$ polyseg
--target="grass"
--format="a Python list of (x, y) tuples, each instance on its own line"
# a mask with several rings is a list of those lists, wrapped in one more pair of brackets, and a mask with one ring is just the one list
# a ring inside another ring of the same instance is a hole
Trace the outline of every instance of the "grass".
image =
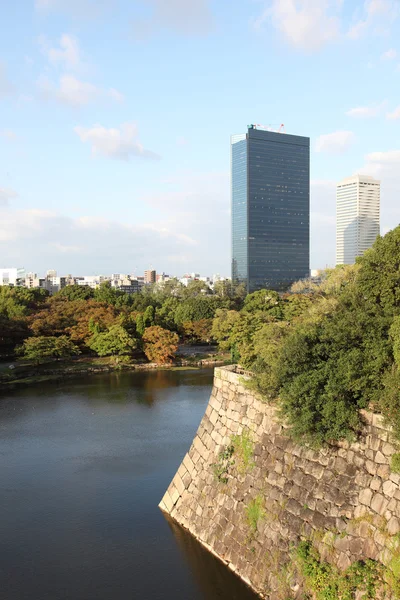
[(396, 453), (392, 455), (390, 466), (391, 467), (391, 471), (395, 473), (400, 473), (400, 453)]
[(258, 524), (260, 520), (264, 519), (266, 514), (264, 508), (264, 500), (260, 494), (250, 501), (246, 508), (246, 516), (247, 522), (252, 534), (256, 534)]
[(242, 474), (253, 468), (255, 464), (253, 459), (254, 453), (254, 445), (250, 433), (248, 429), (244, 429), (240, 435), (234, 435), (232, 438), (232, 443), (234, 450), (235, 457), (235, 461), (238, 471)]

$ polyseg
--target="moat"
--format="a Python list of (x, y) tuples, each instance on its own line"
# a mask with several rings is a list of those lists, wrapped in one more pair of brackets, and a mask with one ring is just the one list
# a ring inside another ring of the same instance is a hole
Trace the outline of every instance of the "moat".
[(181, 529), (168, 521), (158, 508), (158, 504), (192, 441), (208, 401), (212, 385), (213, 369), (204, 370), (135, 372), (93, 376), (86, 379), (67, 380), (62, 384), (48, 383), (7, 392), (0, 395), (1, 517), (0, 533), (2, 597), (13, 600), (253, 600), (257, 597), (228, 569)]

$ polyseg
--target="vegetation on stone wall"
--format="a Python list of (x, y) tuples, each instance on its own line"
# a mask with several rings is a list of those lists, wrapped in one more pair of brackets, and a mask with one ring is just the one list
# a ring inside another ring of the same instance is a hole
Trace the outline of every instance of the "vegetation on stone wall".
[(342, 573), (334, 566), (320, 558), (319, 554), (309, 541), (302, 541), (298, 546), (295, 552), (295, 560), (304, 579), (306, 591), (311, 592), (317, 600), (355, 600), (357, 591), (361, 593), (360, 597), (366, 600), (377, 598), (377, 592), (385, 587), (384, 574), (385, 568), (379, 563), (370, 559), (355, 562)]
[(354, 437), (359, 428), (359, 408), (370, 408), (383, 414), (400, 438), (400, 226), (377, 240), (372, 248), (352, 266), (343, 266), (327, 271), (325, 278), (320, 285), (299, 282), (293, 286), (294, 294), (278, 297), (268, 290), (262, 290), (248, 296), (241, 311), (217, 311), (212, 328), (213, 334), (224, 348), (234, 348), (239, 353), (241, 365), (253, 371), (255, 376), (251, 384), (268, 400), (279, 399), (282, 414), (290, 426), (295, 439), (318, 446), (328, 441)]
[(246, 507), (246, 517), (247, 523), (250, 529), (250, 533), (254, 535), (257, 530), (258, 525), (261, 520), (264, 519), (266, 514), (264, 508), (264, 497), (260, 494), (250, 501)]

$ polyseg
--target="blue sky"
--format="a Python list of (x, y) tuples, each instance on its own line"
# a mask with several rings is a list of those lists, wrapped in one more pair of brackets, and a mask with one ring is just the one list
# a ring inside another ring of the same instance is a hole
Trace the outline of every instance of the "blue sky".
[(0, 267), (21, 266), (40, 273), (53, 267), (63, 274), (140, 272), (149, 267), (179, 275), (187, 271), (230, 275), (229, 136), (244, 131), (248, 123), (285, 124), (286, 132), (311, 136), (311, 268), (318, 268), (335, 262), (335, 181), (359, 171), (382, 179), (381, 228), (383, 233), (400, 223), (400, 1), (394, 0), (21, 0), (16, 3), (1, 3), (0, 92)]

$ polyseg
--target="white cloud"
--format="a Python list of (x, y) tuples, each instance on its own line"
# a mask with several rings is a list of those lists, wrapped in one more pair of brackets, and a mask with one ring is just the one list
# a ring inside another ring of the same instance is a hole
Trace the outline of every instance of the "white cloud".
[(382, 60), (392, 60), (396, 58), (398, 54), (396, 50), (394, 49), (390, 49), (382, 54), (381, 57)]
[(16, 191), (12, 189), (8, 188), (4, 188), (0, 187), (0, 206), (6, 206), (9, 202), (9, 200), (19, 197)]
[(332, 154), (340, 154), (346, 151), (350, 147), (353, 142), (355, 138), (354, 133), (350, 131), (337, 131), (332, 133), (319, 136), (316, 141), (315, 148), (316, 152), (326, 152)]
[(170, 256), (184, 256), (194, 248), (198, 251), (198, 243), (187, 234), (176, 233), (164, 223), (143, 224), (125, 223), (94, 217), (73, 218), (44, 210), (13, 210), (5, 208), (0, 210), (0, 256), (5, 256), (10, 264), (24, 264), (28, 270), (45, 271), (51, 263), (62, 273), (84, 274), (88, 272), (112, 273), (119, 269), (123, 272), (131, 272), (139, 263), (144, 269), (149, 263), (162, 268), (167, 267)]
[(82, 142), (91, 144), (92, 154), (95, 156), (100, 155), (112, 158), (124, 160), (129, 160), (132, 156), (136, 156), (144, 158), (156, 159), (161, 158), (157, 154), (144, 148), (137, 138), (137, 128), (135, 124), (131, 123), (126, 123), (117, 128), (106, 128), (101, 125), (95, 125), (91, 128), (77, 127), (73, 128)]
[(366, 155), (364, 165), (359, 170), (359, 172), (375, 177), (381, 181), (381, 221), (385, 229), (391, 229), (400, 223), (400, 181), (399, 177), (400, 167), (400, 149), (393, 149), (395, 150), (373, 152)]
[(212, 29), (213, 21), (210, 6), (210, 0), (143, 0), (143, 2), (149, 6), (152, 11), (151, 16), (147, 19), (138, 19), (134, 21), (133, 28), (136, 37), (145, 37), (160, 28), (168, 28), (185, 35), (205, 35)]
[(9, 129), (5, 129), (5, 130), (0, 131), (0, 136), (5, 138), (6, 139), (11, 142), (14, 142), (18, 140), (18, 135), (13, 131)]
[(371, 163), (374, 167), (375, 172), (382, 170), (388, 166), (393, 165), (400, 165), (400, 150), (393, 150), (391, 151), (377, 152), (369, 153), (366, 157), (367, 163)]
[(346, 116), (361, 118), (370, 118), (378, 116), (382, 111), (386, 105), (386, 101), (378, 104), (374, 104), (370, 106), (362, 106), (353, 108), (346, 112)]
[(38, 79), (37, 84), (39, 89), (44, 97), (48, 98), (73, 107), (81, 107), (98, 100), (104, 100), (109, 99), (120, 102), (123, 97), (118, 91), (112, 88), (106, 90), (98, 87), (88, 82), (81, 81), (72, 75), (62, 75), (59, 79), (58, 84), (54, 84), (48, 77), (42, 76)]
[(262, 14), (254, 22), (254, 27), (259, 28), (268, 20), (281, 33), (286, 41), (298, 49), (309, 51), (317, 50), (325, 44), (338, 38), (340, 30), (340, 21), (339, 16), (341, 4), (338, 0), (272, 0)]
[(386, 119), (393, 120), (400, 119), (400, 104), (393, 112), (387, 113), (386, 117), (388, 118)]
[[(10, 207), (0, 209), (0, 256), (5, 256), (10, 264), (19, 264), (37, 272), (45, 271), (52, 265), (62, 274), (68, 273), (81, 274), (97, 272), (102, 273), (142, 271), (151, 263), (156, 268), (173, 274), (182, 275), (185, 270), (207, 273), (219, 272), (223, 275), (230, 275), (230, 225), (229, 172), (179, 172), (171, 175), (167, 181), (153, 181), (155, 188), (166, 190), (161, 194), (157, 193), (142, 197), (130, 197), (132, 209), (125, 212), (119, 221), (100, 217), (89, 215), (73, 218), (43, 210), (15, 210)], [(146, 221), (139, 221), (135, 206), (146, 204)], [(118, 197), (114, 205), (118, 210)]]
[(400, 14), (399, 5), (398, 0), (365, 0), (363, 10), (363, 16), (354, 23), (347, 33), (348, 37), (355, 40), (360, 38), (369, 33), (377, 35), (387, 34), (391, 26)]
[(79, 44), (77, 39), (68, 34), (63, 34), (60, 39), (60, 46), (56, 48), (50, 46), (46, 38), (42, 36), (38, 39), (43, 53), (52, 65), (61, 65), (69, 70), (79, 69), (81, 66), (81, 60)]
[(5, 96), (12, 95), (15, 91), (14, 85), (11, 82), (8, 77), (7, 72), (6, 66), (4, 62), (0, 60), (0, 98)]

